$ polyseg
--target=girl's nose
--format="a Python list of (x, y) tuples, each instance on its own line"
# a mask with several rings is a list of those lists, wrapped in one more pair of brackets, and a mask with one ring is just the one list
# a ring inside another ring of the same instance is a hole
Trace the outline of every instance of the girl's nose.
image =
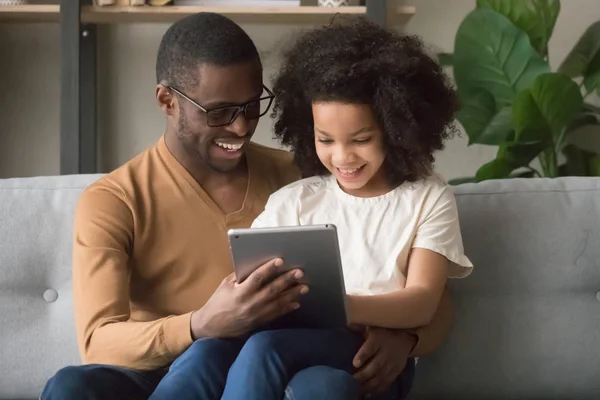
[(352, 163), (357, 159), (353, 151), (344, 146), (340, 146), (334, 151), (333, 160), (334, 164), (338, 166), (343, 166), (348, 165)]

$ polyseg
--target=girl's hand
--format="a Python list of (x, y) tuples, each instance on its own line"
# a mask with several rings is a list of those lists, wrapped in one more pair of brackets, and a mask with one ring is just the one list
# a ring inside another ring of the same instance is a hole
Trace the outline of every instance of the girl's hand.
[(366, 340), (355, 356), (353, 363), (357, 371), (354, 376), (357, 380), (366, 394), (377, 394), (387, 390), (403, 371), (406, 365), (407, 360), (416, 343), (416, 338), (410, 333), (400, 330), (372, 327), (368, 327), (365, 333)]

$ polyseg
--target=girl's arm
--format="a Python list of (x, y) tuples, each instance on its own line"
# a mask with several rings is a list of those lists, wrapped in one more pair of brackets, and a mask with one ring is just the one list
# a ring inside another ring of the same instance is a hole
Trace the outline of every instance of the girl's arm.
[(432, 321), (437, 309), (446, 284), (450, 261), (441, 254), (425, 248), (413, 248), (409, 259), (407, 280), (405, 288), (390, 294), (363, 296), (352, 295), (348, 296), (348, 309), (350, 322), (354, 324), (376, 326), (394, 329), (406, 329), (415, 328), (427, 325)]
[(348, 296), (349, 318), (351, 323), (399, 329), (409, 329), (427, 326), (432, 322), (444, 291), (447, 278), (452, 277), (456, 278), (468, 276), (474, 267), (464, 252), (456, 202), (451, 188), (446, 186), (431, 204), (426, 206), (425, 216), (417, 230), (409, 257), (405, 288), (391, 294), (364, 296)]

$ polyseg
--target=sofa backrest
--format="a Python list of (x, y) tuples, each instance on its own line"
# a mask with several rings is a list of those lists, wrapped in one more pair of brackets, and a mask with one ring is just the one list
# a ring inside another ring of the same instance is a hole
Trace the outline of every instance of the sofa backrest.
[(76, 345), (73, 318), (71, 274), (72, 221), (75, 204), (83, 189), (100, 175), (73, 175), (67, 176), (0, 180), (0, 398), (38, 398), (47, 379), (63, 366), (80, 363)]
[(458, 186), (455, 191), (459, 208), (462, 231), (467, 253), (475, 265), (473, 273), (468, 278), (449, 282), (455, 306), (454, 325), (448, 339), (439, 351), (419, 361), (412, 399), (598, 399), (600, 391), (600, 178), (570, 178), (555, 179), (523, 179), (485, 182)]
[[(600, 389), (600, 293), (600, 178), (565, 178), (556, 180), (532, 179), (493, 181), (459, 186), (455, 189), (466, 251), (475, 265), (474, 273), (466, 279), (450, 281), (455, 311), (453, 328), (445, 344), (432, 355), (421, 358), (417, 367), (417, 378), (410, 399), (491, 398), (596, 399)], [(81, 191), (101, 175), (66, 176), (0, 180), (0, 398), (37, 398), (47, 379), (63, 366), (79, 364), (72, 313), (71, 260), (73, 210)]]

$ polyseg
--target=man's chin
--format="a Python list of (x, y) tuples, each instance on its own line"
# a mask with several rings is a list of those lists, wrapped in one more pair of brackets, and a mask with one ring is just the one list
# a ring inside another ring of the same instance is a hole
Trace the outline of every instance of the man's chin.
[(241, 156), (240, 158), (228, 160), (218, 160), (212, 159), (208, 164), (211, 169), (217, 172), (223, 173), (227, 173), (231, 172), (235, 170), (239, 167), (241, 163), (243, 158)]
[(219, 172), (224, 173), (230, 172), (236, 169), (240, 164), (244, 158), (245, 149), (241, 149), (237, 151), (227, 151), (217, 146), (211, 146), (207, 159), (207, 163), (209, 167), (215, 171)]

